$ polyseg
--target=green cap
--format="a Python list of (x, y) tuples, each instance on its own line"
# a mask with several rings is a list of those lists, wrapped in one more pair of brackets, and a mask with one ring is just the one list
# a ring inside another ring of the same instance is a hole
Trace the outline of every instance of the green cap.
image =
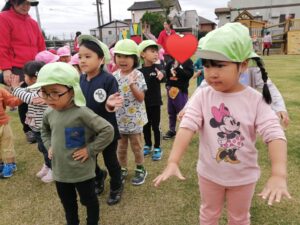
[(119, 40), (116, 44), (114, 48), (114, 53), (126, 55), (135, 55), (139, 58), (138, 46), (133, 40), (129, 39), (125, 39), (123, 40)]
[(228, 23), (221, 27), (210, 32), (204, 37), (199, 40), (198, 51), (198, 56), (203, 59), (209, 59), (223, 61), (238, 62), (242, 62), (248, 59), (253, 58), (258, 58), (259, 56), (254, 52), (251, 37), (250, 37), (248, 28), (240, 23), (236, 22), (237, 23)]
[(65, 85), (73, 88), (74, 92), (74, 101), (75, 105), (80, 106), (85, 106), (86, 104), (85, 98), (80, 87), (80, 85), (79, 80), (80, 76), (77, 70), (71, 65), (67, 63), (61, 62), (55, 62), (53, 63), (49, 63), (42, 67), (38, 74), (36, 83), (28, 87), (28, 88), (33, 89), (49, 85), (56, 84)]
[(157, 46), (155, 47), (159, 48), (158, 44), (154, 41), (152, 40), (145, 40), (141, 42), (138, 46), (139, 54), (141, 54), (147, 47), (152, 46)]
[(97, 44), (102, 50), (104, 54), (104, 63), (107, 64), (110, 62), (110, 54), (109, 49), (106, 44), (105, 44), (99, 40), (95, 37), (91, 35), (81, 35), (79, 36), (78, 37), (78, 42), (80, 46), (81, 44), (84, 40), (85, 40), (93, 42)]

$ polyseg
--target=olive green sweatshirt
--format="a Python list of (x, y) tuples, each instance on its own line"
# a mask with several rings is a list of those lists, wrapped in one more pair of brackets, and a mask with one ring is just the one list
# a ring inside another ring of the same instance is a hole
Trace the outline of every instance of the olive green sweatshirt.
[[(93, 112), (93, 111), (86, 107), (79, 107), (75, 106), (63, 111), (58, 111), (50, 108), (45, 111), (43, 119), (43, 124), (41, 134), (44, 144), (49, 151), (50, 146), (53, 152), (52, 165), (53, 177), (56, 181), (68, 183), (75, 183), (84, 181), (95, 177), (95, 156), (102, 151), (110, 144), (114, 136), (114, 131), (112, 126), (104, 119)], [(87, 148), (89, 156), (85, 162), (77, 161), (73, 159), (73, 152), (84, 147)]]

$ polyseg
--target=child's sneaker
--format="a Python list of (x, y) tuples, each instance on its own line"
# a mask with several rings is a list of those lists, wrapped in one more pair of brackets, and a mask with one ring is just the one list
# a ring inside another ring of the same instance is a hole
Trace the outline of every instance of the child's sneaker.
[(154, 152), (152, 156), (152, 160), (155, 161), (161, 160), (162, 155), (162, 151), (161, 148), (154, 148)]
[(147, 172), (145, 168), (141, 169), (137, 169), (139, 168), (135, 169), (135, 175), (132, 180), (132, 184), (135, 185), (140, 185), (144, 183), (145, 181), (146, 176), (147, 178)]
[(124, 183), (126, 178), (128, 175), (128, 169), (123, 167), (121, 169), (121, 177), (122, 183)]
[(150, 154), (151, 154), (151, 147), (146, 145), (145, 145), (143, 150), (144, 152), (144, 156), (146, 156)]
[(35, 175), (39, 178), (41, 178), (47, 175), (47, 174), (50, 169), (49, 167), (48, 167), (44, 164), (40, 171)]
[(176, 136), (176, 132), (174, 132), (170, 130), (166, 132), (166, 133), (163, 137), (164, 140), (168, 140), (174, 138)]
[(102, 170), (102, 176), (95, 177), (95, 192), (97, 195), (101, 195), (102, 194), (104, 190), (105, 180), (107, 176), (107, 172), (106, 170)]
[(49, 169), (47, 174), (40, 179), (45, 183), (49, 183), (53, 181), (52, 171), (53, 170)]
[(14, 163), (6, 163), (8, 164), (4, 164), (2, 172), (2, 175), (0, 175), (4, 178), (8, 178), (12, 176), (14, 171), (18, 170), (17, 169), (16, 164)]
[(122, 194), (124, 186), (124, 184), (122, 183), (120, 188), (114, 191), (110, 190), (110, 192), (109, 196), (107, 200), (107, 204), (109, 205), (113, 205), (119, 203), (121, 199)]

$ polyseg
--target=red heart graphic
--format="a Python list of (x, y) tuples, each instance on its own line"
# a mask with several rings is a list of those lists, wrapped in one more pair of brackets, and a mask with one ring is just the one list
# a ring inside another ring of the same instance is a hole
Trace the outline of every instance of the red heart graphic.
[(198, 44), (198, 42), (195, 36), (191, 34), (188, 34), (182, 37), (176, 34), (172, 34), (174, 35), (169, 36), (166, 42), (166, 49), (169, 54), (179, 62), (182, 63), (184, 62), (192, 56), (195, 52), (197, 48)]

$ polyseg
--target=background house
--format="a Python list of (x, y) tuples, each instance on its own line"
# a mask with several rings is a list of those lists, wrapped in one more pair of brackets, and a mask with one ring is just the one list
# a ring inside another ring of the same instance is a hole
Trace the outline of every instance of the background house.
[(113, 43), (119, 39), (119, 33), (121, 33), (125, 30), (129, 30), (129, 24), (123, 21), (115, 20), (101, 26), (90, 30), (90, 34), (94, 36), (95, 36), (101, 40), (106, 44), (109, 46)]

